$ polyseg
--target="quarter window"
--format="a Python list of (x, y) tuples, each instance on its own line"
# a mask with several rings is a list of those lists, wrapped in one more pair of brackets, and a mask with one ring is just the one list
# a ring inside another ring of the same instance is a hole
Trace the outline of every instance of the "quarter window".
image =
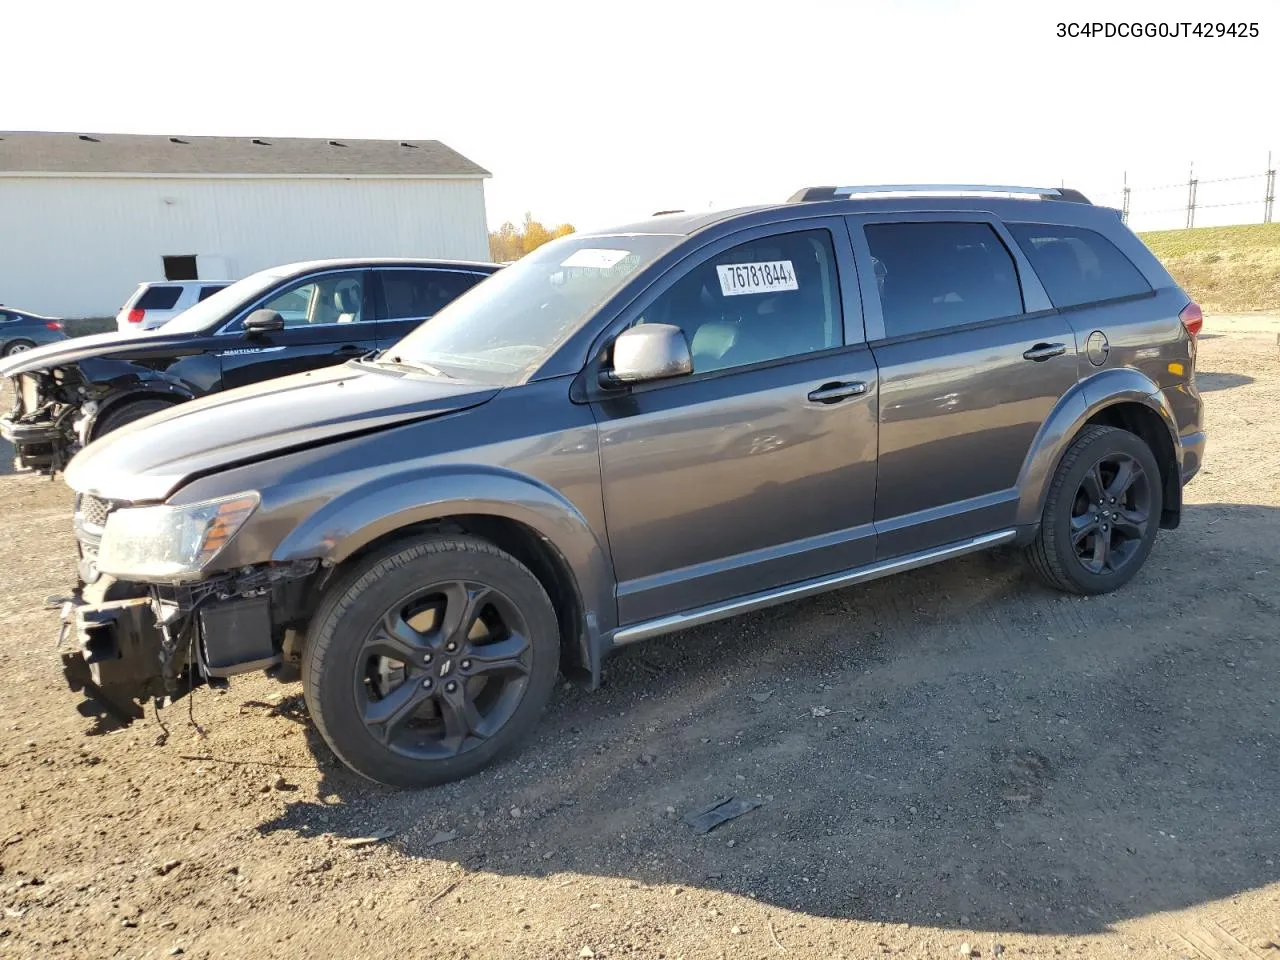
[(1026, 255), (1054, 306), (1059, 308), (1147, 293), (1153, 288), (1134, 264), (1106, 238), (1093, 230), (1047, 224), (1009, 223), (1008, 228)]
[(324, 275), (299, 282), (266, 300), (260, 308), (274, 310), (280, 314), (287, 328), (342, 323), (361, 322), (364, 318), (364, 276), (361, 270)]
[(452, 271), (403, 270), (386, 270), (380, 272), (387, 320), (428, 318), (432, 316), (444, 306), (483, 279), (480, 274)]
[(646, 308), (640, 322), (679, 325), (690, 344), (695, 374), (821, 351), (843, 344), (843, 323), (834, 251), (829, 231), (813, 230), (761, 238), (732, 248), (696, 266)]
[(875, 275), (881, 301), (886, 338), (904, 336), (1020, 314), (1024, 308), (1015, 262), (993, 227), (984, 223), (942, 222), (868, 224), (864, 230), (875, 264)]

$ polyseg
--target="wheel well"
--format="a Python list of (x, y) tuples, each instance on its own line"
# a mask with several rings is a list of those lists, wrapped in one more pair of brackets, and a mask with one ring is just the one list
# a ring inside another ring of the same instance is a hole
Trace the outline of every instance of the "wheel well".
[(562, 668), (566, 673), (590, 670), (583, 604), (571, 568), (557, 549), (526, 524), (504, 517), (489, 515), (456, 515), (398, 529), (373, 540), (345, 559), (325, 582), (331, 583), (364, 557), (395, 542), (433, 533), (467, 534), (486, 540), (509, 554), (526, 566), (538, 579), (547, 593), (555, 610), (560, 631)]
[(1143, 439), (1154, 454), (1161, 472), (1163, 509), (1161, 519), (1161, 528), (1176, 528), (1180, 522), (1182, 489), (1176, 451), (1167, 426), (1157, 412), (1139, 402), (1122, 402), (1104, 408), (1089, 418), (1086, 425), (1100, 424), (1125, 430)]
[(106, 418), (136, 402), (149, 401), (162, 401), (169, 405), (185, 402), (188, 398), (184, 396), (176, 396), (172, 394), (157, 392), (138, 392), (128, 394), (113, 401), (96, 412), (93, 423), (92, 439), (97, 439), (99, 435), (99, 427)]

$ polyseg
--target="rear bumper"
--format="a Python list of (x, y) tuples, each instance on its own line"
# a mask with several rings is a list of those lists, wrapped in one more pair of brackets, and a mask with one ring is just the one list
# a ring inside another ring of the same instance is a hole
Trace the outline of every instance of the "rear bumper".
[(1182, 485), (1189, 483), (1200, 470), (1207, 440), (1206, 434), (1203, 430), (1185, 435), (1180, 438), (1183, 454), (1181, 476)]

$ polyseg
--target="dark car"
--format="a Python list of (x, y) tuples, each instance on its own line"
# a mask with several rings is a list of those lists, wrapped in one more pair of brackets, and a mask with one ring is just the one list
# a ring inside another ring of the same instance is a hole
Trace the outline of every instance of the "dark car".
[(13, 379), (17, 406), (0, 421), (0, 433), (15, 445), (17, 466), (55, 474), (82, 445), (144, 416), (209, 393), (342, 362), (395, 343), (440, 308), (500, 268), (492, 263), (430, 260), (347, 260), (294, 263), (261, 271), (213, 293), (155, 331), (85, 337), (25, 353), (0, 364), (0, 375)]
[(68, 339), (62, 319), (44, 316), (0, 305), (0, 357), (12, 357), (29, 351), (34, 348)]
[(409, 786), (437, 783), (477, 771), (531, 730), (562, 666), (598, 681), (606, 654), (622, 645), (1003, 544), (1020, 545), (1044, 582), (1069, 593), (1094, 594), (1118, 589), (1140, 570), (1160, 529), (1179, 525), (1183, 486), (1199, 470), (1205, 442), (1194, 368), (1201, 312), (1117, 214), (1067, 190), (962, 187), (961, 194), (867, 196), (869, 188), (810, 188), (786, 204), (651, 220), (552, 242), (513, 264), (378, 357), (189, 403), (88, 446), (66, 471), (78, 500), (81, 587), (63, 609), (67, 679), (128, 717), (147, 696), (177, 696), (201, 680), (297, 661), (309, 711), (324, 739), (349, 767), (376, 781)]

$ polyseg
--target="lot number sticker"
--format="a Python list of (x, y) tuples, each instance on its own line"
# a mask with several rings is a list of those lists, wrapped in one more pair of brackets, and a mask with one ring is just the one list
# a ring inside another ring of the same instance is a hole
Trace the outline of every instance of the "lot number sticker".
[(791, 260), (754, 263), (718, 265), (717, 268), (722, 295), (727, 296), (798, 290), (798, 285)]

